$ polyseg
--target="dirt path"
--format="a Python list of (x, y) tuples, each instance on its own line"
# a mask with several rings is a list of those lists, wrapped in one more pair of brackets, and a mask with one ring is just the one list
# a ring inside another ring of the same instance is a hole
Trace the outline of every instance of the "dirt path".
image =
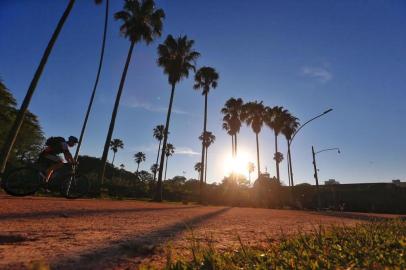
[[(52, 269), (136, 269), (141, 263), (152, 262), (157, 265), (162, 265), (165, 261), (166, 251), (170, 245), (175, 254), (187, 254), (190, 249), (192, 234), (195, 239), (213, 242), (218, 247), (227, 249), (239, 244), (237, 239), (239, 235), (244, 243), (256, 245), (265, 244), (269, 238), (278, 238), (282, 233), (289, 234), (302, 230), (310, 230), (319, 224), (353, 224), (371, 216), (363, 214), (344, 214), (340, 217), (333, 213), (326, 215), (310, 212), (244, 208), (185, 206), (177, 204), (163, 204), (134, 201), (86, 200), (71, 200), (35, 197), (25, 198), (16, 198), (0, 195), (0, 269), (27, 269), (35, 262), (42, 262), (50, 265)], [(382, 218), (393, 217), (390, 215), (374, 215)]]

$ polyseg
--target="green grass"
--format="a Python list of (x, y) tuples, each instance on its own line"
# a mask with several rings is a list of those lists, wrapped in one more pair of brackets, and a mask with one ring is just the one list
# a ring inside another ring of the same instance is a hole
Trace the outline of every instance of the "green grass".
[(205, 269), (321, 269), (406, 269), (406, 221), (394, 220), (392, 221), (364, 223), (352, 227), (338, 226), (326, 228), (320, 226), (307, 234), (299, 233), (295, 236), (289, 238), (285, 237), (277, 241), (270, 241), (266, 248), (258, 248), (245, 246), (240, 240), (240, 247), (236, 250), (228, 252), (221, 252), (209, 244), (202, 246), (200, 242), (192, 244), (192, 260), (182, 260), (172, 261), (169, 256), (166, 270)]

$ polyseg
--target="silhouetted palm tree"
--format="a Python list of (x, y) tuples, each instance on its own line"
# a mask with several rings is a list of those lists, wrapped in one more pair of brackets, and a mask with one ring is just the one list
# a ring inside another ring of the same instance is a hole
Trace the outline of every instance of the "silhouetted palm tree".
[(161, 145), (164, 136), (164, 132), (165, 128), (164, 125), (157, 125), (153, 130), (153, 137), (159, 141), (159, 145), (158, 150), (156, 161), (157, 169), (154, 173), (154, 182), (156, 179), (156, 174), (158, 171), (158, 162), (160, 153)]
[(162, 201), (162, 184), (163, 168), (165, 157), (169, 127), (172, 108), (176, 84), (180, 82), (183, 78), (188, 77), (190, 70), (195, 71), (195, 61), (200, 55), (199, 53), (193, 50), (194, 41), (187, 38), (187, 36), (182, 36), (176, 39), (172, 35), (168, 35), (164, 43), (158, 46), (158, 53), (159, 57), (157, 61), (158, 65), (164, 69), (164, 73), (168, 75), (168, 81), (171, 86), (171, 94), (168, 109), (165, 127), (164, 135), (159, 166), (159, 170), (157, 187), (156, 198), (157, 201)]
[(294, 187), (294, 184), (292, 178), (290, 174), (292, 173), (292, 164), (291, 160), (290, 143), (291, 140), (293, 135), (299, 127), (300, 126), (299, 119), (289, 114), (289, 115), (286, 119), (285, 124), (281, 132), (285, 137), (287, 141), (288, 151), (288, 168), (289, 184)]
[[(268, 107), (266, 109), (267, 117), (265, 123), (265, 124), (273, 130), (275, 137), (275, 156), (277, 152), (278, 154), (278, 136), (281, 132), (285, 124), (287, 118), (289, 114), (287, 110), (282, 107), (276, 106), (272, 108)], [(279, 159), (275, 159), (276, 167), (277, 178), (280, 183), (280, 178), (279, 163), (280, 163)]]
[(195, 171), (197, 171), (200, 178), (200, 175), (202, 171), (202, 169), (201, 162), (197, 162), (194, 167)]
[(156, 174), (158, 170), (158, 164), (156, 163), (154, 164), (150, 167), (151, 172), (154, 174)]
[(173, 155), (175, 151), (175, 147), (171, 144), (169, 142), (166, 146), (165, 156), (166, 156), (165, 172), (164, 179), (166, 180), (167, 169), (169, 156), (172, 156)]
[(75, 0), (70, 0), (67, 6), (54, 31), (50, 40), (47, 45), (46, 49), (36, 70), (33, 78), (18, 112), (13, 125), (10, 130), (4, 143), (0, 157), (0, 175), (4, 172), (9, 156), (14, 145), (18, 134), (20, 130), (33, 95), (36, 89), (39, 80), (47, 62), (50, 54), (62, 28), (70, 13), (75, 2)]
[(119, 149), (123, 149), (124, 145), (123, 141), (120, 139), (113, 139), (110, 143), (110, 148), (113, 152), (112, 166), (114, 164), (115, 156), (118, 150)]
[[(219, 76), (215, 69), (211, 67), (202, 67), (196, 72), (195, 76), (195, 80), (194, 89), (197, 90), (202, 90), (202, 94), (204, 97), (204, 118), (203, 133), (206, 133), (207, 129), (207, 118), (208, 100), (208, 96), (210, 89), (214, 89), (217, 87)], [(205, 171), (200, 176), (200, 195), (202, 200), (202, 191), (204, 178), (206, 170), (205, 167), (206, 165), (205, 160), (206, 156), (205, 152), (207, 148), (205, 145), (205, 140), (202, 140), (202, 156), (201, 154), (202, 171)]]
[(232, 138), (232, 157), (235, 158), (237, 154), (237, 134), (239, 133), (241, 126), (241, 114), (243, 106), (243, 101), (241, 98), (235, 99), (236, 98), (231, 98), (227, 100), (224, 106), (221, 110), (221, 113), (224, 115), (223, 120), (223, 127)]
[(253, 162), (248, 162), (247, 168), (248, 167), (249, 178), (249, 182), (251, 182), (251, 173), (255, 170), (255, 166)]
[[(98, 69), (92, 92), (88, 106), (82, 126), (81, 133), (80, 133), (78, 145), (77, 145), (74, 159), (77, 160), (79, 155), (80, 150), (83, 138), (86, 128), (89, 116), (93, 103), (100, 76), (101, 71), (103, 63), (104, 57), (105, 46), (107, 31), (109, 12), (109, 0), (106, 0), (106, 5), (104, 23), (104, 28), (102, 42), (101, 50)], [(99, 0), (96, 0), (96, 3), (100, 3), (103, 1)]]
[(200, 137), (199, 135), (199, 140), (201, 140), (203, 145), (205, 149), (205, 162), (206, 166), (202, 167), (203, 169), (204, 167), (204, 183), (206, 183), (207, 178), (207, 164), (208, 148), (209, 148), (211, 144), (213, 144), (216, 138), (214, 134), (211, 133), (213, 132), (205, 131)]
[(123, 72), (121, 78), (110, 123), (103, 154), (102, 157), (102, 165), (99, 174), (99, 182), (103, 183), (105, 168), (105, 164), (107, 159), (108, 145), (111, 139), (113, 132), (117, 113), (128, 69), (132, 54), (133, 49), (136, 43), (144, 41), (148, 44), (152, 42), (157, 37), (161, 36), (164, 15), (164, 10), (155, 8), (155, 4), (153, 0), (125, 0), (124, 9), (125, 10), (115, 13), (115, 19), (123, 22), (120, 28), (121, 33), (130, 40), (130, 46)]
[(258, 134), (259, 134), (266, 119), (266, 113), (265, 108), (262, 102), (255, 101), (253, 102), (249, 102), (244, 105), (242, 111), (241, 115), (241, 119), (246, 122), (247, 125), (251, 127), (256, 136), (257, 158), (257, 163), (258, 179), (260, 176), (261, 171), (260, 168), (260, 160), (259, 155), (260, 157), (259, 148), (259, 143)]
[(134, 154), (134, 159), (137, 164), (137, 169), (136, 171), (138, 174), (140, 163), (144, 162), (146, 159), (146, 157), (145, 153), (141, 152), (136, 152), (138, 153)]

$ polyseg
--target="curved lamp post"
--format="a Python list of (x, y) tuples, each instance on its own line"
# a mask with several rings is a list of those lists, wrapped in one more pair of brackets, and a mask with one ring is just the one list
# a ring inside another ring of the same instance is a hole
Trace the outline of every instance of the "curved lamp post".
[(319, 189), (319, 185), (317, 169), (316, 160), (316, 154), (327, 151), (337, 150), (338, 154), (340, 154), (341, 153), (339, 148), (338, 147), (325, 149), (315, 152), (313, 145), (312, 147), (312, 152), (314, 171), (314, 179), (315, 177), (317, 195), (318, 207), (320, 210), (321, 203)]
[(314, 120), (325, 115), (333, 110), (332, 108), (331, 108), (314, 117), (307, 121), (296, 130), (296, 132), (294, 132), (291, 138), (288, 142), (288, 168), (290, 173), (290, 177), (289, 178), (291, 186), (293, 187), (294, 183), (293, 176), (293, 172), (291, 158), (291, 153), (290, 148), (293, 140), (300, 130), (309, 123)]

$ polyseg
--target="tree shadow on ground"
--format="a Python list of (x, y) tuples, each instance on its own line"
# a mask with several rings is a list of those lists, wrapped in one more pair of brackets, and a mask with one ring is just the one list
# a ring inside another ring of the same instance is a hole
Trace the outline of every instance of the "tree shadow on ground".
[[(128, 240), (129, 239), (123, 239), (114, 245), (110, 245), (99, 248), (80, 255), (80, 257), (76, 256), (66, 257), (51, 264), (51, 269), (111, 269), (115, 267), (123, 261), (128, 262), (126, 258), (133, 257), (145, 257), (155, 254), (157, 246), (174, 239), (183, 232), (207, 220), (215, 217), (228, 211), (231, 208), (227, 207), (198, 216), (178, 222), (168, 226), (160, 228)], [(131, 260), (132, 263), (136, 264), (135, 260)]]
[(139, 208), (111, 209), (61, 209), (50, 211), (26, 212), (20, 213), (16, 213), (0, 214), (0, 221), (6, 221), (18, 219), (30, 219), (53, 218), (69, 218), (85, 216), (90, 216), (112, 214), (134, 213), (137, 212), (160, 211), (179, 209), (177, 210), (192, 209), (200, 206), (190, 206), (188, 207), (173, 207)]
[(400, 215), (390, 214), (390, 215), (371, 213), (367, 213), (347, 212), (325, 211), (320, 211), (318, 212), (312, 212), (312, 214), (325, 216), (340, 217), (340, 218), (353, 219), (363, 221), (386, 221), (397, 218), (406, 221), (406, 215)]

